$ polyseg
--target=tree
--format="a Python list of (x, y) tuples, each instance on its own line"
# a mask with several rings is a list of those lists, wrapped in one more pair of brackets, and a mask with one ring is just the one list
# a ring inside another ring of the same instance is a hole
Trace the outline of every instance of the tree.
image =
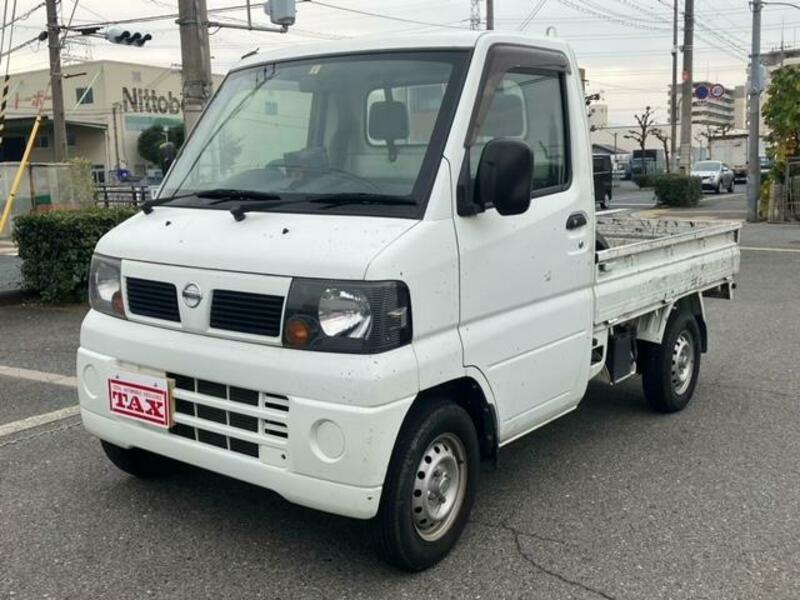
[(642, 174), (646, 175), (647, 167), (645, 157), (646, 142), (649, 136), (653, 134), (656, 128), (654, 127), (655, 121), (655, 114), (650, 106), (646, 106), (645, 112), (641, 114), (635, 114), (634, 117), (637, 123), (637, 129), (632, 129), (623, 137), (636, 141), (641, 150), (642, 170)]
[(162, 151), (162, 145), (168, 141), (173, 143), (176, 151), (181, 147), (184, 141), (185, 134), (183, 125), (178, 125), (167, 129), (165, 136), (164, 126), (156, 124), (142, 131), (137, 141), (137, 149), (140, 156), (149, 162), (162, 167), (165, 157)]
[(664, 151), (666, 163), (666, 168), (668, 173), (671, 172), (671, 165), (670, 161), (671, 159), (669, 146), (670, 138), (662, 129), (655, 129), (652, 133), (654, 137), (655, 137), (662, 143)]
[(800, 153), (800, 103), (797, 98), (800, 93), (800, 65), (789, 65), (776, 70), (772, 75), (771, 82), (767, 91), (768, 97), (763, 108), (764, 121), (770, 130), (767, 136), (768, 147), (767, 152), (768, 156), (773, 162), (773, 181), (783, 181), (787, 161)]
[(707, 124), (705, 130), (698, 133), (695, 138), (702, 147), (704, 144), (704, 140), (709, 154), (709, 159), (711, 156), (711, 142), (716, 139), (724, 138), (733, 128), (733, 124), (727, 124), (716, 126), (715, 127)]

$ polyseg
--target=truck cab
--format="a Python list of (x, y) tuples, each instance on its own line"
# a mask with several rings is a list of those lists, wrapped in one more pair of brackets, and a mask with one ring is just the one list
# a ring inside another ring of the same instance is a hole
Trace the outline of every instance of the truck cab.
[[(98, 242), (90, 276), (91, 310), (83, 323), (77, 360), (81, 414), (85, 428), (99, 438), (108, 457), (123, 470), (143, 477), (167, 474), (184, 462), (272, 489), (288, 500), (318, 510), (373, 521), (377, 548), (393, 564), (412, 571), (429, 567), (447, 554), (464, 528), (476, 493), (479, 461), (495, 457), (503, 446), (576, 408), (595, 375), (616, 382), (637, 373), (637, 356), (647, 356), (648, 399), (662, 411), (680, 410), (691, 399), (705, 342), (701, 292), (729, 290), (738, 262), (736, 227), (712, 229), (707, 240), (699, 227), (674, 232), (655, 225), (645, 247), (616, 221), (607, 223), (605, 254), (597, 254), (592, 161), (582, 89), (574, 54), (562, 40), (490, 32), (467, 32), (433, 37), (353, 40), (280, 50), (248, 58), (226, 77), (164, 180), (157, 198)], [(681, 372), (670, 373), (667, 352), (674, 352)], [(650, 225), (639, 223), (629, 230), (642, 237)]]

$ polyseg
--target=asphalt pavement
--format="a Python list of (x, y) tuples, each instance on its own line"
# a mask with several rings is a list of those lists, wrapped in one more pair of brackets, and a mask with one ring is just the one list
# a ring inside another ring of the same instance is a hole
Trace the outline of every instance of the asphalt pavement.
[(800, 413), (797, 402), (800, 372), (796, 367), (800, 322), (800, 227), (746, 226), (742, 269), (735, 301), (707, 301), (710, 341), (695, 398), (685, 412), (667, 417), (647, 411), (637, 378), (612, 389), (593, 382), (578, 410), (502, 450), (496, 467), (484, 464), (478, 497), (469, 525), (454, 552), (437, 567), (415, 576), (395, 571), (376, 560), (368, 540), (368, 524), (296, 507), (268, 491), (193, 468), (167, 480), (138, 481), (115, 469), (73, 415), (15, 432), (14, 424), (75, 406), (76, 392), (62, 376), (71, 376), (83, 307), (0, 306), (0, 598), (100, 599), (181, 598), (379, 598), (686, 599), (800, 599)]

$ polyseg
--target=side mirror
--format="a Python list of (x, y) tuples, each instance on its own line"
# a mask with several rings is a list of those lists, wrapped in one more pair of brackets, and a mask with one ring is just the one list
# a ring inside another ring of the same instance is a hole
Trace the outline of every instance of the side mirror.
[(497, 138), (488, 142), (483, 150), (478, 167), (475, 181), (474, 198), (475, 202), (484, 206), (491, 203), (500, 215), (507, 216), (522, 214), (528, 210), (531, 200), (534, 159), (532, 149), (522, 140)]

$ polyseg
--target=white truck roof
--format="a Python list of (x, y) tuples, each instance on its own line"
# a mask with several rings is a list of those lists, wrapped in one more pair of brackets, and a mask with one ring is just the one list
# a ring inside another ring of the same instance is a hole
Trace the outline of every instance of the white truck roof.
[(478, 44), (479, 40), (491, 43), (505, 43), (530, 45), (562, 51), (572, 57), (572, 52), (566, 41), (554, 37), (537, 36), (508, 32), (484, 31), (471, 31), (465, 30), (430, 34), (395, 36), (384, 34), (380, 36), (374, 35), (355, 38), (294, 45), (273, 49), (248, 57), (237, 64), (232, 70), (281, 60), (307, 57), (380, 50), (472, 48)]

